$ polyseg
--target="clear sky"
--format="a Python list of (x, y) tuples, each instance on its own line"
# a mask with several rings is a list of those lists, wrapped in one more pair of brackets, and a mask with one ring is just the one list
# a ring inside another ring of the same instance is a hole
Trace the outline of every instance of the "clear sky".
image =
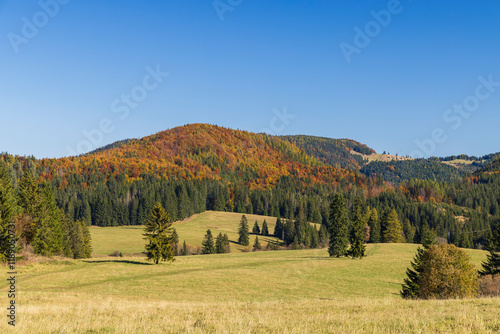
[(304, 134), (357, 140), (377, 150), (400, 154), (445, 156), (455, 154), (481, 155), (500, 151), (500, 4), (499, 0), (383, 1), (349, 0), (188, 0), (105, 0), (48, 0), (34, 1), (0, 0), (0, 150), (19, 155), (33, 155), (38, 158), (67, 156), (126, 138), (137, 138), (188, 123), (208, 123), (255, 132), (267, 131), (273, 134)]

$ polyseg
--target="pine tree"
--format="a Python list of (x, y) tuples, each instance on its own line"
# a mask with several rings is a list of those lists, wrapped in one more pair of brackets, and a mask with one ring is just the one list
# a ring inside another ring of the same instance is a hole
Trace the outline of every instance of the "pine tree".
[(284, 226), (280, 217), (278, 215), (275, 226), (274, 233), (273, 235), (278, 238), (284, 240)]
[(179, 237), (177, 232), (175, 228), (172, 228), (172, 238), (171, 236), (172, 248), (173, 246), (175, 250), (176, 249), (179, 242)]
[(255, 241), (253, 245), (253, 251), (259, 251), (261, 250), (261, 246), (259, 241), (258, 236), (256, 236)]
[(254, 234), (260, 234), (260, 229), (257, 221), (255, 221), (255, 223), (253, 227), (252, 232)]
[(339, 257), (347, 255), (348, 243), (348, 226), (349, 222), (347, 212), (347, 210), (344, 198), (341, 194), (336, 194), (331, 205), (330, 210), (330, 239), (328, 252), (329, 252), (330, 257)]
[(268, 236), (269, 234), (268, 225), (265, 219), (264, 220), (262, 224), (262, 229), (261, 234), (264, 236)]
[(240, 222), (240, 226), (238, 232), (239, 236), (238, 243), (244, 246), (248, 246), (249, 244), (249, 237), (248, 222), (245, 216), (243, 214)]
[(146, 251), (147, 259), (154, 261), (157, 265), (160, 260), (165, 261), (174, 261), (174, 251), (171, 245), (172, 233), (172, 223), (169, 216), (160, 203), (156, 203), (151, 213), (150, 218), (146, 221), (144, 229), (145, 233), (143, 234), (149, 242), (146, 246)]
[(188, 251), (186, 241), (184, 240), (183, 244), (182, 255), (184, 256), (188, 255)]
[(211, 230), (209, 228), (206, 233), (202, 242), (202, 254), (214, 254), (216, 251), (214, 244), (214, 242)]
[[(406, 275), (407, 273), (407, 278), (404, 279), (404, 284), (402, 284), (402, 289), (399, 294), (404, 298), (409, 299), (415, 299), (419, 297), (420, 291), (420, 279), (423, 269), (421, 265), (422, 259), (426, 250), (430, 247), (435, 244), (435, 238), (427, 237), (424, 239), (426, 240), (423, 244), (424, 248), (418, 248), (417, 253), (411, 263), (411, 268), (407, 268)], [(426, 232), (426, 236), (432, 235), (432, 232), (427, 228), (428, 232)]]
[(30, 169), (25, 167), (18, 191), (18, 203), (24, 214), (26, 215), (26, 219), (30, 222), (24, 225), (20, 232), (19, 230), (21, 239), (27, 244), (31, 244), (34, 238), (41, 219), (40, 213), (42, 212), (42, 198), (40, 189)]
[(228, 253), (229, 251), (228, 247), (229, 245), (228, 239), (227, 238), (227, 234), (224, 235), (221, 233), (220, 232), (216, 239), (216, 243), (215, 250), (216, 248), (216, 253)]
[[(10, 257), (11, 241), (16, 242), (16, 235), (11, 233), (11, 223), (14, 218), (16, 201), (12, 185), (12, 181), (7, 168), (1, 161), (0, 164), (0, 260)], [(10, 239), (14, 237), (14, 241)]]
[(365, 232), (364, 230), (365, 226), (364, 217), (362, 211), (362, 201), (360, 197), (357, 197), (353, 206), (352, 211), (352, 218), (353, 216), (351, 235), (351, 248), (349, 252), (353, 259), (356, 258), (361, 258), (365, 256), (365, 246), (364, 242), (365, 236)]
[(491, 252), (487, 256), (487, 260), (482, 263), (483, 269), (479, 271), (480, 276), (490, 275), (495, 276), (500, 274), (500, 221), (497, 221), (496, 227), (489, 240), (487, 249)]
[(223, 237), (223, 244), (225, 253), (230, 253), (230, 246), (229, 239), (227, 234), (224, 234)]
[(378, 243), (381, 241), (380, 234), (380, 224), (377, 211), (374, 207), (371, 211), (369, 219), (368, 224), (370, 228), (370, 242), (373, 243)]
[(397, 212), (393, 207), (384, 217), (383, 226), (384, 227), (383, 232), (383, 241), (386, 243), (397, 243), (402, 242), (402, 228)]

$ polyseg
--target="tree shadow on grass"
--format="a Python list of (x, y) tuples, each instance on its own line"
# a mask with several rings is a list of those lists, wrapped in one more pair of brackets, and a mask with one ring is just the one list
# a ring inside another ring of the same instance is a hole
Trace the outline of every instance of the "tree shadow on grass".
[(141, 262), (137, 261), (125, 260), (100, 260), (92, 261), (88, 260), (84, 260), (81, 262), (92, 263), (123, 263), (141, 265), (153, 265), (153, 263)]

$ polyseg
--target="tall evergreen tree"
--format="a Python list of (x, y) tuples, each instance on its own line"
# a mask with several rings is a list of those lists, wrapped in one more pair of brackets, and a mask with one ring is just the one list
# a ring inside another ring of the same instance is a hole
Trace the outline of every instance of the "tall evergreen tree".
[(284, 226), (280, 217), (278, 215), (276, 222), (274, 231), (273, 235), (278, 238), (284, 240)]
[(330, 257), (339, 257), (347, 255), (348, 245), (348, 226), (349, 222), (347, 213), (347, 209), (344, 198), (341, 194), (336, 194), (331, 205), (330, 210), (330, 239), (328, 252), (329, 252)]
[(239, 236), (238, 243), (244, 246), (248, 246), (249, 244), (249, 237), (248, 222), (246, 217), (244, 216), (246, 215), (242, 215), (238, 232)]
[(487, 256), (487, 260), (482, 263), (483, 269), (479, 271), (480, 276), (491, 275), (495, 276), (500, 274), (500, 220), (496, 223), (496, 227), (492, 234), (488, 243), (488, 247), (487, 247), (490, 252)]
[(215, 250), (216, 248), (216, 253), (229, 253), (230, 251), (229, 240), (227, 234), (225, 234), (219, 233), (219, 234), (216, 239), (216, 243)]
[(262, 224), (262, 228), (261, 233), (263, 236), (268, 236), (269, 234), (268, 225), (265, 219), (264, 220)]
[(365, 225), (364, 216), (362, 210), (363, 204), (361, 198), (357, 197), (353, 206), (352, 211), (352, 220), (351, 241), (351, 248), (349, 252), (352, 258), (361, 258), (365, 256)]
[(212, 233), (210, 229), (208, 229), (206, 233), (202, 242), (202, 254), (214, 254), (216, 251), (214, 243), (214, 241)]
[(402, 228), (397, 212), (393, 207), (388, 213), (384, 215), (383, 228), (383, 241), (386, 243), (399, 243), (403, 241), (402, 234)]
[(380, 224), (378, 214), (378, 213), (375, 207), (371, 211), (370, 216), (368, 222), (368, 224), (370, 228), (370, 242), (373, 243), (378, 243), (381, 241)]
[(253, 227), (252, 232), (254, 234), (260, 234), (260, 228), (257, 221), (255, 221), (255, 223)]
[(184, 239), (182, 251), (182, 255), (184, 256), (188, 255), (188, 251), (186, 242)]
[(261, 249), (261, 245), (259, 241), (258, 236), (256, 236), (255, 241), (253, 245), (253, 251), (260, 251)]
[(147, 259), (153, 261), (158, 264), (160, 260), (165, 261), (174, 261), (174, 251), (171, 245), (172, 235), (172, 223), (169, 216), (160, 203), (156, 203), (151, 213), (150, 218), (146, 221), (143, 234), (148, 241), (146, 248)]

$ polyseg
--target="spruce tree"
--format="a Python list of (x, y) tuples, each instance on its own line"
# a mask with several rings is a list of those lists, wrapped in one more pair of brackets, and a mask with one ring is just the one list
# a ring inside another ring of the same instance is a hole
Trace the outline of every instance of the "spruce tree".
[(348, 226), (349, 222), (347, 212), (347, 210), (344, 198), (341, 194), (336, 194), (331, 204), (330, 211), (330, 239), (328, 252), (329, 252), (330, 257), (339, 257), (347, 255), (348, 243)]
[(183, 244), (182, 255), (184, 256), (188, 255), (188, 251), (186, 241), (184, 240)]
[(365, 230), (364, 232), (365, 225), (364, 216), (362, 210), (362, 201), (360, 197), (357, 197), (353, 206), (352, 210), (352, 214), (353, 222), (352, 220), (351, 241), (351, 248), (349, 252), (353, 259), (356, 258), (361, 258), (365, 256)]
[(487, 260), (482, 263), (483, 269), (479, 271), (480, 276), (491, 275), (493, 276), (500, 275), (500, 221), (498, 221), (495, 229), (492, 234), (488, 243), (487, 248), (491, 253), (487, 256)]
[(265, 219), (264, 220), (262, 224), (262, 228), (261, 233), (263, 236), (268, 236), (269, 234), (268, 225)]
[(175, 228), (172, 228), (172, 236), (171, 238), (172, 246), (175, 250), (177, 247), (178, 242), (179, 244), (179, 237), (177, 232)]
[(259, 251), (261, 250), (261, 246), (259, 241), (258, 236), (256, 236), (255, 241), (253, 245), (253, 251)]
[(214, 254), (216, 251), (214, 244), (213, 236), (211, 231), (209, 228), (206, 233), (202, 242), (202, 254)]
[(384, 227), (383, 232), (383, 241), (386, 243), (397, 243), (402, 242), (402, 228), (397, 212), (393, 207), (384, 217), (383, 226)]
[(245, 216), (246, 215), (242, 215), (239, 228), (238, 231), (239, 236), (238, 243), (244, 246), (248, 246), (249, 244), (249, 237), (248, 222)]
[(370, 216), (368, 222), (368, 224), (370, 228), (370, 242), (373, 243), (379, 243), (381, 238), (380, 234), (380, 224), (378, 214), (378, 213), (375, 207), (371, 211)]
[(435, 238), (431, 237), (435, 234), (427, 227), (424, 238), (423, 247), (425, 248), (417, 248), (417, 253), (411, 263), (411, 268), (407, 268), (406, 272), (407, 276), (404, 280), (400, 294), (403, 298), (408, 299), (415, 299), (419, 297), (420, 293), (420, 280), (421, 274), (423, 270), (421, 264), (425, 251), (433, 245), (435, 244)]
[(278, 238), (284, 240), (284, 226), (280, 217), (278, 215), (275, 226), (274, 233), (273, 235)]
[(160, 260), (173, 262), (175, 260), (174, 255), (174, 251), (171, 245), (172, 235), (172, 223), (169, 216), (160, 203), (156, 203), (150, 215), (150, 218), (146, 221), (143, 234), (148, 242), (146, 246), (146, 251), (147, 259), (155, 262), (153, 263), (158, 264)]
[(222, 253), (226, 253), (225, 244), (225, 240), (223, 235), (222, 234), (220, 232), (216, 239), (215, 248), (215, 252), (219, 254)]
[(253, 227), (252, 232), (254, 234), (260, 234), (260, 229), (257, 221), (255, 221), (255, 223)]

